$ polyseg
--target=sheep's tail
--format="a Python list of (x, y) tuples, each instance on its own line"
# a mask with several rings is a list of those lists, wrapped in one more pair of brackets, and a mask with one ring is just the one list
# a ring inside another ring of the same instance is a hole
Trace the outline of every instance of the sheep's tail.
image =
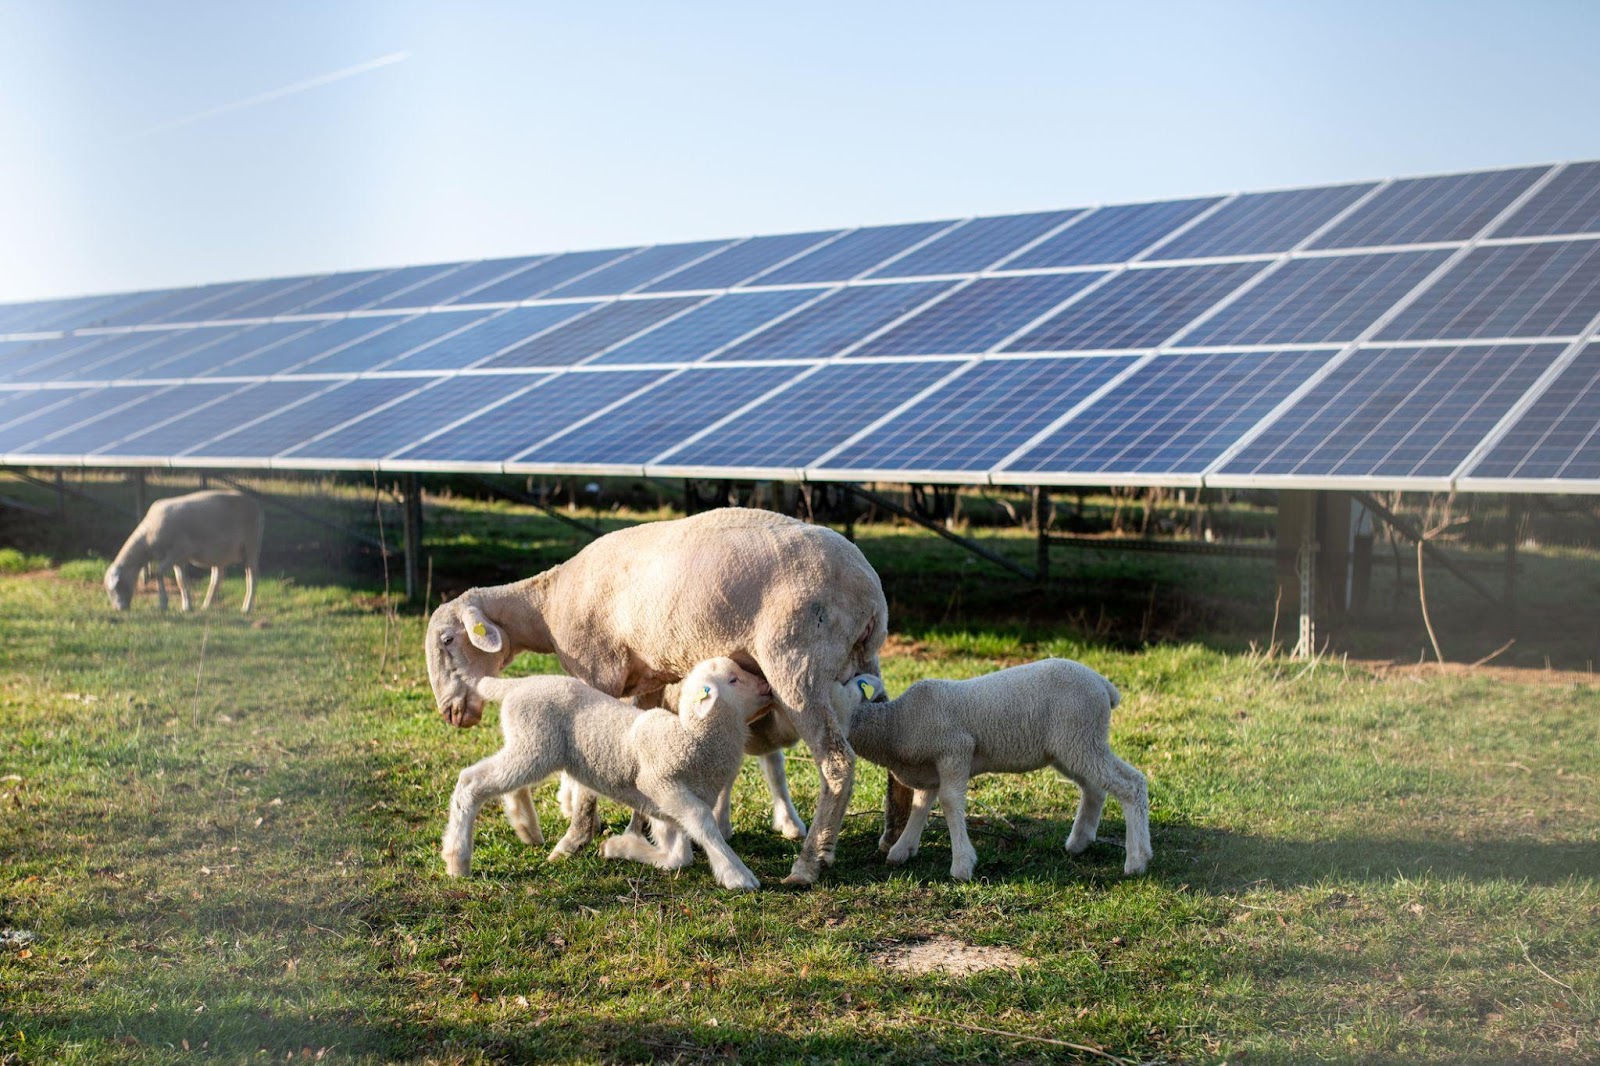
[(1121, 696), (1119, 691), (1115, 685), (1109, 680), (1100, 675), (1100, 681), (1104, 685), (1109, 701), (1110, 708), (1115, 709), (1121, 703)]
[(477, 679), (473, 685), (474, 689), (479, 696), (486, 700), (497, 702), (501, 702), (512, 692), (515, 685), (515, 680), (498, 677), (485, 676)]

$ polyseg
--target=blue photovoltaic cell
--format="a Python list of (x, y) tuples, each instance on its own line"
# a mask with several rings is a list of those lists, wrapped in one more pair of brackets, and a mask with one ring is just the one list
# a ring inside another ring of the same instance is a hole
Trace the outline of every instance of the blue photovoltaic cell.
[(1008, 471), (1035, 473), (1129, 473), (1198, 475), (1332, 356), (1327, 351), (1160, 355), (1118, 383), (1089, 408), (1063, 424), (1007, 466)]
[(164, 361), (175, 358), (197, 347), (219, 339), (233, 331), (233, 326), (209, 326), (159, 331), (143, 331), (121, 335), (117, 339), (123, 342), (121, 354), (111, 358), (98, 360), (91, 366), (80, 368), (73, 376), (80, 379), (115, 380), (148, 376), (141, 373)]
[(888, 411), (960, 367), (962, 363), (940, 362), (842, 363), (828, 365), (685, 447), (657, 458), (661, 465), (675, 467), (803, 468), (865, 426), (870, 413)]
[(1600, 345), (1591, 344), (1581, 351), (1478, 464), (1468, 471), (1468, 476), (1478, 477), (1600, 480)]
[(254, 457), (271, 456), (306, 441), (311, 437), (426, 384), (426, 379), (409, 378), (356, 379), (340, 385), (204, 445), (187, 450), (184, 455)]
[(839, 290), (778, 323), (720, 353), (714, 361), (793, 359), (817, 359), (830, 357), (952, 286), (954, 282), (911, 282), (898, 284), (853, 286)]
[(130, 407), (108, 413), (43, 441), (34, 441), (26, 450), (33, 454), (59, 456), (84, 456), (111, 445), (121, 439), (186, 413), (203, 403), (216, 399), (240, 387), (222, 384), (208, 385), (193, 384), (177, 386), (149, 394)]
[(984, 353), (1102, 276), (1100, 272), (1079, 272), (1067, 274), (982, 278), (934, 303), (850, 354), (857, 356), (931, 354), (971, 354)]
[(0, 453), (11, 453), (26, 445), (117, 409), (136, 404), (160, 390), (153, 387), (135, 387), (113, 388), (108, 387), (79, 393), (68, 402), (54, 405), (44, 405), (30, 417), (19, 418), (0, 429)]
[(1218, 202), (1220, 197), (1115, 206), (1099, 208), (1022, 254), (999, 264), (997, 269), (1018, 269), (1118, 263), (1129, 259)]
[(1398, 181), (1383, 189), (1357, 211), (1310, 245), (1314, 248), (1339, 248), (1462, 240), (1474, 236), (1549, 168), (1529, 168)]
[(1548, 236), (1600, 232), (1600, 162), (1587, 162), (1567, 166), (1494, 232), (1493, 237)]
[(862, 228), (851, 232), (753, 280), (749, 284), (776, 285), (850, 280), (952, 224), (948, 221)]
[(473, 291), (484, 287), (511, 274), (528, 268), (549, 258), (548, 256), (526, 256), (475, 262), (379, 301), (372, 305), (372, 309), (395, 309), (424, 308), (455, 303), (471, 303)]
[(616, 301), (602, 305), (593, 311), (551, 331), (534, 338), (480, 365), (487, 367), (571, 365), (587, 358), (699, 302), (702, 296)]
[[(394, 456), (396, 460), (440, 461), (488, 463), (505, 461), (535, 445), (556, 432), (620, 400), (632, 392), (660, 378), (664, 372), (658, 371), (574, 372), (556, 375), (553, 379), (510, 400), (493, 411)], [(629, 411), (610, 417), (631, 418), (636, 412)]]
[(471, 366), (511, 346), (549, 330), (587, 311), (595, 305), (586, 303), (564, 303), (511, 308), (491, 315), (463, 332), (400, 358), (387, 366), (386, 370), (413, 370), (456, 369)]
[(1470, 347), (1378, 348), (1358, 350), (1279, 417), (1222, 469), (1224, 474), (1366, 477), (1448, 477), (1563, 349), (1560, 345), (1504, 345)]
[(1378, 335), (1386, 340), (1535, 337), (1579, 334), (1600, 311), (1600, 241), (1584, 241), (1478, 247), (1436, 282)]
[(832, 469), (986, 471), (1135, 361), (1136, 357), (1107, 356), (1088, 358), (1040, 358), (988, 361), (949, 381), (907, 410), (825, 461)]
[(544, 294), (548, 299), (584, 296), (618, 295), (632, 291), (670, 271), (675, 270), (703, 257), (729, 243), (725, 241), (705, 241), (649, 247), (632, 256), (556, 287)]
[(869, 277), (906, 277), (979, 272), (1083, 212), (1072, 210), (974, 219), (870, 273)]
[(817, 232), (758, 237), (736, 243), (702, 261), (686, 266), (643, 287), (641, 292), (692, 291), (729, 288), (747, 280), (761, 272), (811, 249), (841, 231), (821, 231)]
[(1059, 351), (1155, 347), (1167, 342), (1182, 328), (1263, 267), (1258, 262), (1127, 270), (1075, 302), (1032, 331), (1005, 346), (1005, 351)]
[(1375, 187), (1373, 183), (1241, 195), (1219, 208), (1216, 212), (1151, 253), (1148, 258), (1164, 260), (1287, 252)]
[(253, 352), (239, 359), (195, 373), (196, 377), (246, 377), (263, 376), (293, 371), (308, 361), (403, 321), (403, 316), (335, 319), (308, 332), (298, 334), (287, 340)]
[(819, 297), (817, 289), (761, 290), (727, 293), (597, 358), (595, 364), (692, 362), (738, 339), (765, 323)]
[(253, 302), (247, 309), (248, 317), (263, 318), (296, 313), (303, 307), (320, 302), (341, 292), (363, 286), (390, 272), (383, 270), (367, 270), (328, 275), (311, 280), (303, 286), (297, 286)]
[(192, 350), (127, 376), (139, 379), (182, 379), (200, 376), (219, 369), (231, 361), (268, 348), (291, 337), (308, 332), (321, 324), (309, 321), (268, 323), (223, 330), (222, 336)]
[(698, 367), (660, 382), (628, 404), (626, 417), (599, 418), (516, 458), (521, 463), (642, 465), (658, 454), (803, 372), (803, 367), (788, 365), (725, 368)]
[(295, 314), (314, 314), (345, 312), (368, 309), (378, 303), (454, 272), (459, 268), (459, 264), (436, 264), (396, 269), (380, 275), (366, 282), (329, 295), (323, 298), (296, 308)]
[(479, 375), (447, 378), (438, 384), (424, 389), (327, 436), (288, 450), (283, 455), (324, 459), (378, 460), (486, 407), (534, 384), (542, 375)]
[(227, 386), (220, 398), (194, 407), (185, 417), (131, 432), (125, 439), (97, 450), (100, 455), (163, 458), (177, 455), (210, 439), (330, 386), (328, 381), (274, 381), (254, 384), (234, 384)]
[(1330, 343), (1353, 340), (1382, 316), (1449, 256), (1444, 250), (1425, 251), (1295, 259), (1286, 263), (1213, 317), (1182, 337), (1181, 346), (1252, 344)]
[(386, 330), (366, 336), (356, 343), (302, 365), (296, 371), (300, 373), (357, 373), (388, 368), (384, 365), (408, 352), (438, 342), (447, 335), (482, 319), (483, 311), (439, 311), (416, 316)]
[(571, 252), (555, 255), (513, 275), (471, 293), (457, 302), (476, 304), (487, 303), (518, 302), (538, 297), (555, 287), (612, 262), (635, 253), (637, 249), (616, 248), (606, 250)]

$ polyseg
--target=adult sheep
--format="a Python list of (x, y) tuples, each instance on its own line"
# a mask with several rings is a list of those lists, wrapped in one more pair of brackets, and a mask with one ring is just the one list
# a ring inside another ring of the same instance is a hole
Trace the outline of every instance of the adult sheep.
[(788, 714), (815, 757), (821, 779), (816, 814), (786, 882), (811, 885), (821, 864), (831, 864), (853, 783), (854, 755), (832, 712), (833, 684), (877, 669), (878, 651), (886, 636), (887, 605), (878, 576), (855, 545), (829, 529), (763, 510), (732, 508), (620, 530), (601, 537), (564, 563), (518, 583), (469, 590), (434, 611), (424, 644), (433, 691), (444, 719), (460, 728), (478, 723), (484, 704), (475, 682), (499, 673), (520, 652), (555, 653), (565, 671), (608, 695), (657, 701), (659, 692), (708, 657), (727, 656), (767, 678), (780, 712)]

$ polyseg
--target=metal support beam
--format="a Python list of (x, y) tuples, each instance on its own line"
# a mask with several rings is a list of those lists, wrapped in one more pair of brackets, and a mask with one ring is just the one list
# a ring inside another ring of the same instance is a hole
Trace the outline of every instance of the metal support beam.
[(961, 546), (966, 550), (1030, 581), (1035, 580), (1035, 573), (967, 538), (946, 530), (941, 524), (930, 521), (922, 516), (880, 495), (852, 484), (843, 484), (847, 491), (884, 509), (916, 523)]
[(408, 602), (415, 603), (422, 594), (421, 579), (421, 557), (423, 510), (419, 476), (413, 472), (402, 474), (405, 596)]
[(1377, 515), (1395, 529), (1414, 542), (1423, 542), (1423, 552), (1493, 604), (1499, 602), (1491, 591), (1443, 553), (1423, 540), (1420, 530), (1407, 520), (1391, 512), (1368, 493), (1356, 492), (1351, 495), (1372, 513)]
[(593, 538), (598, 538), (606, 533), (603, 529), (561, 513), (556, 509), (548, 506), (530, 494), (494, 483), (483, 477), (476, 475), (470, 475), (472, 480), (493, 492), (507, 499), (533, 507), (550, 517), (574, 528)]

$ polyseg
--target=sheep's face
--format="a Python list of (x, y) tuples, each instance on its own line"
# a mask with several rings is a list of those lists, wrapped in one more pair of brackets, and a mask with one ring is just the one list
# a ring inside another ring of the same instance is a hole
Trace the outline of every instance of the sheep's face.
[(425, 641), (425, 653), (432, 687), (438, 708), (447, 722), (461, 728), (473, 726), (481, 719), (485, 701), (476, 691), (476, 680), (499, 674), (510, 657), (502, 630), (470, 605), (457, 600), (438, 607), (432, 616)]
[(760, 716), (772, 703), (772, 688), (763, 678), (745, 669), (729, 658), (715, 658), (698, 663), (683, 680), (680, 692), (678, 710), (681, 721), (691, 722), (708, 717), (714, 710), (724, 706), (733, 706), (746, 723)]
[(128, 609), (133, 595), (136, 571), (132, 570), (125, 571), (114, 564), (106, 572), (104, 582), (113, 610), (123, 611)]

